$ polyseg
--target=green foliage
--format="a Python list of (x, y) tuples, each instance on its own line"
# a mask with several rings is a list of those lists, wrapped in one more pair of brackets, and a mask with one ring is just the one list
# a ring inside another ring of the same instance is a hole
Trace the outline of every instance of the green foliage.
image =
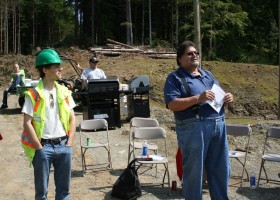
[[(74, 18), (72, 9), (68, 2), (64, 0), (51, 0), (47, 1), (37, 0), (26, 0), (21, 2), (21, 11), (22, 19), (21, 17), (22, 39), (22, 51), (28, 53), (32, 50), (30, 48), (33, 41), (33, 37), (35, 37), (35, 46), (53, 46), (59, 42), (63, 40), (70, 35), (73, 35), (74, 25)], [(32, 34), (35, 33), (35, 35)]]
[(246, 34), (238, 38), (235, 36), (239, 49), (240, 55), (236, 56), (238, 61), (246, 62), (261, 63), (275, 64), (278, 62), (277, 55), (277, 47), (278, 29), (277, 20), (278, 6), (276, 1), (269, 0), (265, 3), (261, 0), (250, 0), (245, 2), (241, 0), (235, 2), (240, 5), (242, 9), (247, 11), (249, 17), (245, 32)]
[(77, 45), (77, 41), (75, 39), (74, 35), (70, 34), (64, 37), (64, 38), (53, 45), (56, 48), (60, 48), (65, 47), (65, 48)]
[(242, 10), (241, 6), (235, 3), (231, 0), (222, 1), (218, 0), (208, 0), (203, 2), (201, 6), (202, 8), (202, 19), (201, 26), (204, 37), (203, 39), (207, 45), (207, 49), (208, 59), (228, 58), (229, 53), (228, 55), (226, 50), (221, 48), (224, 42), (231, 43), (229, 37), (234, 39), (236, 36), (241, 37), (245, 35), (245, 30), (247, 26), (248, 20), (248, 13)]
[(152, 47), (165, 48), (165, 49), (169, 47), (170, 45), (169, 41), (157, 39), (154, 39), (152, 45)]
[[(29, 0), (7, 1), (0, 0), (1, 12), (2, 19), (4, 20), (7, 12), (8, 26), (2, 25), (2, 29), (3, 40), (5, 39), (4, 35), (7, 26), (9, 35), (8, 43), (9, 52), (13, 47), (13, 14), (14, 10), (20, 17), (20, 29), (18, 19), (15, 36), (20, 33), (21, 49), (23, 53), (30, 53), (35, 46), (57, 46), (80, 45), (86, 48), (92, 45), (104, 45), (107, 38), (109, 38), (126, 43), (126, 27), (133, 27), (133, 44), (149, 44), (149, 1), (145, 0), (135, 0), (131, 2), (132, 23), (128, 23), (126, 17), (126, 0), (108, 0), (104, 1), (98, 0), (89, 1), (75, 0)], [(278, 2), (274, 0), (251, 0), (201, 0), (201, 25), (203, 60), (218, 60), (248, 62), (265, 63), (274, 64), (278, 63)], [(177, 40), (176, 25), (178, 22), (178, 42), (180, 43), (185, 40), (193, 40), (194, 36), (194, 23), (193, 0), (162, 0), (158, 1), (151, 1), (151, 22), (152, 42), (153, 47), (159, 46), (168, 48), (173, 47)], [(0, 53), (3, 53), (3, 49), (0, 49)], [(76, 8), (77, 12), (75, 16)]]

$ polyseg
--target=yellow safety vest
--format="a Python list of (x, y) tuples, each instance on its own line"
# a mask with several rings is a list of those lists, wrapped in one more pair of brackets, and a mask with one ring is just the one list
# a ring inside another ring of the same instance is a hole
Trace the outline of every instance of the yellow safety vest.
[[(36, 88), (32, 88), (25, 92), (25, 95), (30, 97), (31, 100), (34, 107), (34, 111), (32, 121), (32, 125), (36, 133), (37, 137), (41, 140), (44, 129), (46, 116), (46, 104), (44, 92), (44, 87), (43, 82), (44, 81), (40, 80)], [(60, 119), (64, 129), (65, 129), (67, 135), (69, 135), (70, 129), (70, 112), (69, 97), (71, 97), (71, 92), (65, 87), (55, 82), (59, 112)], [(21, 143), (26, 155), (30, 161), (30, 163), (32, 162), (35, 154), (35, 148), (30, 142), (24, 129), (21, 138)]]

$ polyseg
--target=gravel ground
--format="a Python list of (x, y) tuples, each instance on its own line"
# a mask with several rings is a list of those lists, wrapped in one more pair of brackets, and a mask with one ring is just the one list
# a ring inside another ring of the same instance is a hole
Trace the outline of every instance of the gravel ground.
[[(0, 141), (0, 167), (1, 171), (0, 180), (0, 186), (1, 200), (27, 200), (34, 199), (33, 170), (29, 168), (27, 160), (21, 148), (19, 140), (22, 129), (22, 121), (23, 117), (16, 102), (17, 100), (16, 96), (11, 96), (9, 104), (10, 108), (0, 112), (0, 119), (1, 123), (0, 132), (4, 139)], [(79, 135), (76, 133), (76, 141), (73, 147), (73, 161), (71, 187), (71, 199), (77, 200), (98, 199), (115, 199), (110, 196), (112, 186), (127, 164), (128, 136), (129, 124), (123, 120), (122, 128), (118, 128), (114, 130), (110, 130), (110, 137), (112, 156), (113, 170), (95, 170), (89, 169), (82, 177), (79, 141)], [(177, 180), (178, 189), (169, 195), (169, 189), (165, 187), (142, 187), (143, 195), (139, 199), (147, 200), (160, 199), (183, 199), (180, 183), (176, 175), (175, 156), (177, 145), (175, 132), (169, 128), (171, 114), (163, 109), (152, 106), (152, 117), (157, 118), (161, 126), (167, 130), (168, 134), (169, 167), (170, 171), (170, 180)], [(229, 187), (229, 195), (230, 199), (273, 200), (279, 199), (280, 193), (279, 185), (262, 181), (260, 187), (253, 190), (249, 188), (249, 183), (245, 180), (243, 188), (240, 188), (237, 180), (231, 178), (231, 183)], [(252, 138), (252, 146), (248, 159), (247, 167), (248, 171), (254, 171), (258, 174), (260, 163), (260, 154), (262, 150), (263, 134), (256, 133)], [(155, 169), (139, 176), (142, 184), (147, 183), (159, 183), (163, 175), (163, 168), (158, 167), (158, 177), (154, 177), (155, 173)], [(89, 152), (87, 159), (88, 163), (100, 163), (106, 159), (106, 154), (102, 149)], [(276, 175), (280, 172), (279, 165), (270, 165), (267, 168), (271, 177), (280, 180)], [(232, 160), (231, 172), (233, 177), (241, 173), (241, 167), (236, 161)], [(49, 187), (49, 199), (54, 199), (54, 189), (53, 178), (51, 175)], [(203, 199), (207, 200), (211, 198), (206, 185), (203, 190)], [(82, 118), (82, 112), (76, 112), (77, 122), (77, 127)], [(279, 142), (272, 142), (270, 147), (279, 150)], [(232, 147), (234, 142), (230, 144)]]

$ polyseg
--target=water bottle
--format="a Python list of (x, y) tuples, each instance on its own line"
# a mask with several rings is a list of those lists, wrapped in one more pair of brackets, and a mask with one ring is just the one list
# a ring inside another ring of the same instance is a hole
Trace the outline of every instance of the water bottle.
[(256, 175), (254, 171), (253, 170), (250, 174), (250, 187), (251, 189), (255, 189), (256, 187)]
[(148, 147), (147, 140), (144, 140), (143, 144), (142, 145), (142, 158), (146, 158), (148, 154)]
[(92, 139), (91, 138), (87, 138), (86, 143), (87, 147), (88, 146), (92, 145)]

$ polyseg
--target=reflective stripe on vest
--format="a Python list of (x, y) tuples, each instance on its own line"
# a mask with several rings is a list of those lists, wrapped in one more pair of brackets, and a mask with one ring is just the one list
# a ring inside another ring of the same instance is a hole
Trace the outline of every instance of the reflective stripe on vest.
[(70, 106), (69, 100), (67, 96), (65, 99), (65, 100), (68, 106)]
[(27, 136), (25, 131), (24, 130), (21, 136), (21, 140), (22, 144), (24, 144), (30, 147), (35, 149), (35, 148), (31, 143)]
[(35, 101), (34, 110), (34, 114), (36, 112), (40, 103), (40, 98), (38, 93), (34, 87), (30, 89), (29, 88), (29, 92), (30, 92), (32, 96)]

